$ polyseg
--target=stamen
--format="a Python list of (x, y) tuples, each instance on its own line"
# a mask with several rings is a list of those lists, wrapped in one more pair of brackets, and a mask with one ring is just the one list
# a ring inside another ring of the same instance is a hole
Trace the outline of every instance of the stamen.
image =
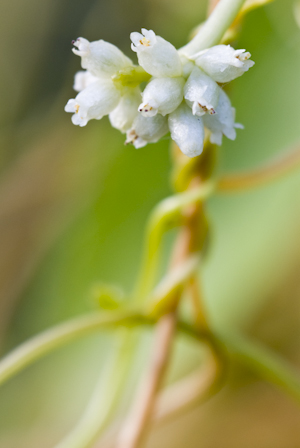
[(243, 53), (235, 57), (238, 59), (243, 62), (247, 60), (251, 57), (251, 54), (249, 52)]
[(199, 103), (198, 104), (200, 108), (204, 113), (209, 113), (207, 114), (214, 115), (216, 113), (214, 109), (212, 108), (209, 109), (208, 107)]
[[(149, 103), (146, 104), (142, 105), (143, 106), (138, 109), (140, 113), (141, 112), (146, 113), (153, 111), (154, 113), (155, 111), (152, 105), (151, 107)], [(151, 116), (153, 115), (148, 115)]]
[(140, 44), (147, 47), (150, 46), (151, 43), (150, 39), (145, 38), (147, 37), (144, 37), (139, 41), (140, 43)]
[(125, 145), (132, 144), (138, 139), (138, 135), (136, 134), (135, 130), (132, 130), (128, 132), (126, 142), (125, 140)]

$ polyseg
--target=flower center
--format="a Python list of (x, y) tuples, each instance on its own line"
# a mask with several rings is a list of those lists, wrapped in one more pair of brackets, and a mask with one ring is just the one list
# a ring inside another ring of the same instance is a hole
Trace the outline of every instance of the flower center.
[(138, 139), (138, 135), (136, 134), (135, 130), (132, 130), (127, 133), (127, 138), (125, 142), (125, 146), (126, 145), (134, 143), (134, 141)]
[(199, 103), (198, 102), (199, 108), (205, 113), (209, 113), (207, 114), (214, 115), (216, 113), (214, 109), (213, 108), (209, 109), (206, 107), (208, 106), (202, 105)]
[(251, 54), (248, 52), (241, 54), (235, 57), (239, 60), (243, 62), (247, 60), (251, 57)]
[(148, 112), (153, 110), (153, 108), (151, 105), (150, 107), (148, 103), (147, 105), (146, 105), (139, 109), (140, 112), (145, 111), (143, 112)]
[(145, 37), (143, 37), (140, 41), (139, 40), (140, 44), (147, 47), (150, 46), (150, 39), (148, 39)]

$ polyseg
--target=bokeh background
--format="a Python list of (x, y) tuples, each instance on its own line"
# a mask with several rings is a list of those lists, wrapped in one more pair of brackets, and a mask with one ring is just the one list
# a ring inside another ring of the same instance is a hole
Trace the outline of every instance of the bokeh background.
[[(137, 151), (132, 147), (123, 147), (124, 136), (110, 126), (107, 119), (91, 122), (84, 128), (74, 127), (63, 108), (68, 99), (75, 96), (72, 90), (73, 75), (80, 67), (80, 60), (71, 51), (71, 40), (83, 36), (91, 40), (102, 38), (117, 45), (131, 58), (129, 33), (142, 27), (151, 28), (178, 47), (185, 43), (191, 30), (206, 16), (206, 0), (154, 0), (150, 2), (127, 0), (0, 0), (1, 91), (0, 114), (0, 336), (2, 354), (34, 334), (69, 317), (95, 309), (90, 293), (91, 286), (99, 280), (117, 283), (129, 293), (137, 274), (146, 219), (153, 206), (171, 192), (169, 179), (170, 163), (168, 138)], [(299, 342), (300, 300), (300, 171), (296, 172), (269, 186), (246, 193), (216, 196), (209, 201), (208, 208), (212, 229), (209, 249), (205, 259), (203, 279), (206, 305), (212, 324), (217, 328), (238, 329), (264, 342), (300, 368)], [(290, 0), (275, 0), (275, 2), (248, 15), (236, 46), (251, 51), (256, 64), (250, 72), (231, 83), (231, 99), (237, 110), (237, 119), (245, 125), (235, 142), (226, 141), (220, 152), (220, 171), (227, 172), (256, 166), (272, 156), (300, 143), (300, 34), (294, 15), (294, 2)], [(0, 388), (0, 448), (50, 448), (75, 424), (88, 400), (111, 345), (111, 334), (91, 336), (68, 346), (46, 357)], [(224, 390), (203, 406), (152, 432), (147, 447), (200, 448), (300, 448), (300, 410), (292, 401), (270, 386), (259, 381), (239, 366), (232, 366)], [(180, 340), (176, 346), (169, 381), (188, 373), (201, 362), (200, 349)], [(138, 362), (141, 370), (148, 357), (147, 342)]]

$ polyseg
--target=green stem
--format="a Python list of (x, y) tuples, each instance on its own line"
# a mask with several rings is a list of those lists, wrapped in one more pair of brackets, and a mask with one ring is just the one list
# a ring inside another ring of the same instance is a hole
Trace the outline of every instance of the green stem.
[[(119, 326), (128, 328), (137, 326), (152, 325), (156, 322), (142, 313), (138, 312), (115, 313), (107, 315), (95, 313), (68, 321), (42, 333), (22, 344), (0, 361), (0, 385), (32, 363), (54, 350), (78, 338), (98, 330), (112, 329)], [(214, 334), (199, 331), (192, 326), (182, 322), (178, 323), (179, 330), (193, 338), (202, 341), (207, 341), (217, 348), (229, 353), (258, 376), (277, 386), (296, 399), (300, 404), (300, 375), (278, 355), (267, 348), (240, 335), (221, 332)], [(121, 377), (120, 371), (114, 369), (117, 377)], [(122, 347), (121, 356), (125, 355)]]
[(227, 30), (233, 22), (246, 0), (220, 0), (220, 1), (212, 13), (200, 29), (196, 36), (186, 45), (179, 50), (183, 54), (190, 56), (200, 51), (218, 44)]
[(218, 336), (219, 342), (240, 362), (263, 379), (273, 384), (284, 391), (295, 399), (300, 403), (300, 372), (298, 372), (294, 369), (280, 356), (270, 350), (266, 347), (256, 342), (254, 342), (240, 335), (221, 332)]
[(115, 312), (112, 314), (94, 313), (89, 315), (73, 319), (67, 322), (58, 325), (30, 339), (19, 346), (0, 361), (0, 385), (26, 367), (44, 356), (48, 353), (62, 346), (75, 339), (100, 329), (109, 329), (120, 326), (129, 327), (154, 323), (151, 319), (140, 313), (128, 312)]
[(95, 443), (102, 432), (107, 426), (115, 411), (119, 401), (119, 397), (126, 381), (128, 341), (127, 336), (124, 341), (124, 332), (122, 331), (117, 337), (117, 345), (105, 370), (104, 375), (101, 375), (93, 392), (92, 397), (82, 418), (68, 436), (57, 444), (54, 448), (89, 448)]
[(153, 287), (155, 279), (161, 246), (161, 242), (163, 235), (167, 229), (178, 223), (182, 210), (187, 206), (204, 200), (215, 190), (215, 182), (209, 181), (196, 188), (183, 193), (172, 196), (160, 202), (153, 211), (148, 222), (146, 234), (146, 241), (144, 258), (136, 293), (135, 294), (137, 301), (141, 300), (147, 296)]
[(174, 310), (174, 306), (178, 303), (178, 297), (180, 297), (185, 285), (197, 271), (199, 267), (200, 259), (199, 255), (194, 254), (188, 258), (166, 275), (160, 283), (155, 289), (149, 298), (149, 303), (147, 311), (147, 314), (156, 319), (160, 318), (164, 315)]
[(280, 356), (261, 344), (250, 340), (244, 336), (237, 334), (222, 331), (218, 331), (211, 334), (206, 332), (200, 332), (192, 326), (183, 322), (178, 323), (179, 329), (189, 336), (202, 341), (210, 341), (216, 348), (221, 349), (226, 358), (229, 354), (255, 374), (262, 379), (274, 385), (296, 400), (300, 405), (300, 372), (298, 372)]
[[(89, 408), (94, 409), (94, 418), (91, 418), (91, 422), (84, 416), (82, 422), (57, 448), (86, 448), (90, 446), (90, 441), (94, 441), (99, 436), (114, 412), (116, 403), (121, 393), (122, 389), (121, 384), (124, 385), (131, 367), (132, 361), (138, 341), (138, 337), (130, 335), (128, 331), (125, 333), (123, 343), (126, 348), (126, 358), (120, 352), (121, 362), (116, 356), (115, 365), (113, 368), (114, 374), (109, 377), (105, 387), (111, 392), (102, 403), (102, 408), (99, 407), (98, 394), (98, 387), (95, 391), (95, 396), (92, 397)], [(213, 190), (214, 185), (211, 183), (206, 183), (199, 188), (164, 200), (156, 207), (149, 220), (148, 226), (146, 251), (144, 265), (140, 281), (135, 298), (137, 304), (142, 302), (152, 287), (155, 275), (162, 236), (167, 229), (171, 221), (178, 218), (178, 215), (183, 207), (202, 200), (210, 194)], [(153, 301), (152, 312), (157, 315), (161, 309), (172, 301), (174, 294), (174, 289), (180, 287), (179, 283), (185, 282), (185, 277), (189, 275), (189, 270), (194, 270), (199, 261), (193, 259), (192, 261), (183, 272), (180, 278), (180, 282), (176, 281), (175, 284), (169, 282), (152, 297)], [(85, 441), (78, 445), (77, 440)]]
[(294, 170), (299, 169), (300, 163), (300, 149), (299, 143), (293, 151), (284, 151), (283, 153), (276, 156), (257, 168), (243, 172), (231, 173), (226, 174), (220, 177), (217, 182), (217, 191), (228, 193), (233, 192), (239, 192), (248, 189), (255, 188), (270, 182), (275, 181)]

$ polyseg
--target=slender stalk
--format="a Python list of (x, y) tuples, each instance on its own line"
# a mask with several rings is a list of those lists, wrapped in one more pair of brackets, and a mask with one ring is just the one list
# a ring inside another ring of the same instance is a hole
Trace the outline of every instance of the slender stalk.
[[(181, 291), (176, 287), (167, 288), (172, 294), (164, 294), (170, 308), (168, 308), (169, 314), (163, 315), (157, 325), (156, 330), (156, 342), (154, 345), (154, 350), (148, 370), (128, 418), (126, 421), (118, 443), (118, 448), (137, 448), (141, 446), (149, 428), (152, 418), (157, 395), (167, 367), (170, 355), (177, 317), (177, 309), (181, 295)], [(200, 209), (199, 198), (199, 191), (201, 194), (201, 199), (203, 199), (203, 191), (211, 192), (211, 188), (210, 183), (201, 185), (198, 178), (194, 178), (189, 186), (190, 190), (186, 194), (177, 195), (176, 203), (173, 198), (167, 200), (168, 207), (162, 207), (162, 211), (167, 209), (167, 215), (171, 210), (172, 216), (175, 210), (177, 213), (183, 206), (186, 220), (185, 224), (177, 237), (171, 258), (170, 265), (170, 276), (172, 279), (171, 284), (177, 285), (173, 280), (174, 277), (182, 276), (185, 278), (194, 272), (195, 268), (198, 264), (197, 256), (188, 258), (196, 249), (198, 240), (197, 236), (198, 230), (196, 223), (199, 224), (197, 218)], [(155, 310), (159, 309), (167, 313), (164, 303), (160, 300), (154, 300)], [(155, 210), (153, 222), (156, 223), (156, 216), (160, 217), (157, 222), (161, 223), (161, 213), (159, 209)], [(188, 268), (179, 273), (179, 267), (187, 262)], [(166, 290), (164, 282), (157, 290)], [(191, 264), (190, 260), (194, 258), (196, 259)], [(155, 294), (159, 297), (162, 294)]]
[(169, 387), (159, 395), (153, 416), (153, 423), (157, 425), (163, 424), (185, 413), (202, 403), (208, 399), (219, 390), (224, 369), (220, 364), (214, 353), (210, 352), (209, 356), (205, 360), (204, 365), (196, 371), (180, 380)]
[[(119, 395), (123, 389), (126, 378), (126, 370), (127, 368), (126, 361), (128, 346), (128, 340), (123, 341), (123, 331), (117, 337), (117, 345), (114, 349), (111, 358), (107, 364), (103, 375), (101, 375), (95, 388), (91, 399), (82, 418), (67, 437), (57, 444), (54, 448), (89, 448), (96, 442), (99, 436), (106, 427), (115, 411), (119, 400)], [(111, 384), (114, 387), (106, 387)]]
[(218, 44), (221, 40), (223, 36), (234, 20), (245, 2), (245, 0), (221, 0), (216, 6), (212, 13), (194, 38), (186, 45), (179, 50), (183, 54), (190, 56), (202, 50)]
[(209, 341), (217, 347), (222, 350), (225, 356), (229, 354), (233, 358), (237, 360), (260, 378), (274, 385), (293, 398), (300, 404), (300, 373), (296, 370), (280, 356), (272, 351), (268, 348), (241, 335), (222, 331), (216, 331), (212, 334), (200, 331), (194, 327), (181, 321), (178, 325), (179, 330), (192, 338), (203, 341)]
[(240, 335), (222, 332), (217, 335), (220, 344), (226, 349), (240, 362), (261, 378), (276, 386), (298, 401), (300, 405), (300, 372), (294, 369), (280, 356), (270, 350), (266, 347), (257, 342), (254, 342)]
[(175, 336), (176, 318), (173, 312), (162, 317), (156, 328), (155, 337), (153, 348), (154, 348), (147, 372), (137, 391), (137, 398), (131, 411), (123, 426), (117, 446), (119, 448), (137, 448), (141, 445), (151, 421), (153, 411), (157, 394), (163, 381), (164, 375), (168, 365), (174, 334)]
[[(168, 224), (168, 220), (176, 218), (174, 215), (178, 214), (183, 207), (189, 204), (204, 199), (212, 190), (211, 183), (207, 190), (206, 185), (199, 187), (198, 192), (193, 191), (164, 201), (160, 208), (156, 209), (150, 220), (150, 229), (148, 233), (145, 262), (144, 260), (140, 283), (139, 281), (136, 296), (139, 303), (148, 294), (152, 287), (155, 277), (158, 259), (158, 253), (163, 233)], [(217, 8), (205, 25), (205, 30), (203, 34), (201, 30), (189, 45), (185, 48), (187, 54), (191, 51), (198, 51), (219, 41), (226, 30), (233, 20), (236, 14), (244, 2), (241, 0), (221, 0), (221, 7)], [(153, 382), (152, 393), (149, 394), (148, 401), (151, 402), (151, 395), (153, 403), (160, 379), (163, 375), (164, 370), (162, 367), (161, 372)], [(152, 410), (148, 412), (146, 403), (144, 415), (146, 415), (144, 421), (146, 422), (151, 414)], [(140, 432), (143, 433), (143, 423), (140, 426)], [(212, 42), (208, 46), (207, 42)], [(208, 34), (204, 39), (205, 33)], [(229, 6), (229, 15), (227, 10)], [(193, 49), (197, 46), (196, 50)]]
[[(87, 408), (80, 421), (66, 438), (61, 441), (55, 448), (89, 448), (98, 438), (106, 427), (117, 408), (118, 401), (127, 380), (127, 374), (130, 369), (132, 354), (136, 345), (136, 337), (127, 331), (122, 331), (121, 335), (117, 335), (119, 342), (117, 350), (113, 357), (105, 376), (101, 375), (99, 381), (94, 390)], [(192, 257), (186, 261), (186, 267), (180, 265), (180, 272), (176, 275), (175, 282), (167, 278), (157, 289), (152, 295), (150, 302), (152, 313), (157, 314), (159, 309), (168, 307), (172, 298), (187, 280), (199, 263), (198, 257)], [(160, 349), (159, 362), (154, 363), (155, 368), (150, 377), (152, 381), (146, 381), (143, 387), (143, 397), (146, 397), (145, 390), (148, 392), (149, 402), (151, 406), (151, 396), (155, 396), (159, 380), (163, 375), (163, 371), (167, 365), (168, 353), (170, 349), (171, 337), (169, 330), (169, 323), (165, 329), (163, 323), (158, 324), (161, 329), (159, 338), (159, 342), (164, 341)], [(137, 409), (137, 416), (142, 417), (140, 409)], [(134, 416), (133, 421), (138, 421)], [(165, 333), (167, 338), (163, 339)], [(144, 418), (148, 420), (147, 414)], [(126, 445), (123, 440), (122, 445)], [(163, 305), (166, 301), (167, 305)], [(147, 409), (149, 412), (149, 405)]]
[(186, 284), (191, 278), (199, 267), (200, 257), (196, 255), (191, 255), (188, 259), (177, 266), (168, 274), (163, 279), (153, 292), (150, 297), (147, 315), (158, 318), (172, 311), (177, 304), (177, 300), (180, 296)]
[(166, 230), (179, 220), (182, 210), (190, 205), (200, 202), (208, 197), (214, 192), (214, 182), (208, 181), (197, 187), (186, 192), (172, 196), (160, 202), (151, 215), (148, 224), (146, 234), (146, 240), (144, 257), (136, 294), (137, 298), (147, 296), (152, 289), (156, 274), (162, 237)]
[(195, 321), (197, 328), (205, 330), (208, 330), (209, 327), (207, 318), (205, 310), (205, 307), (199, 284), (198, 279), (196, 275), (195, 275), (191, 278), (189, 288), (191, 295), (192, 300), (192, 304), (194, 311)]
[[(157, 206), (151, 215), (148, 223), (146, 237), (146, 248), (144, 258), (143, 266), (137, 286), (133, 303), (140, 304), (150, 292), (154, 283), (162, 237), (172, 220), (178, 220), (182, 209), (200, 201), (207, 197), (212, 193), (215, 185), (211, 182), (207, 182), (201, 186), (185, 193), (165, 199)], [(177, 294), (177, 288), (181, 286), (179, 281), (171, 282), (162, 282), (162, 287), (154, 291), (154, 294), (149, 297), (153, 304), (152, 311), (160, 310), (164, 305), (166, 301), (170, 304), (173, 300), (174, 294)], [(127, 370), (120, 374), (124, 378), (130, 369), (131, 361), (135, 351), (135, 344), (131, 340), (126, 362)], [(164, 370), (162, 365), (160, 373), (153, 377), (151, 392), (148, 397), (156, 396), (156, 390), (159, 386), (155, 386), (163, 375)], [(162, 329), (161, 331), (166, 335), (166, 343), (161, 343), (161, 349), (165, 352), (164, 356), (167, 361), (167, 353), (170, 348), (168, 341), (168, 331), (164, 333)], [(180, 281), (185, 282), (189, 275), (189, 267), (193, 271), (197, 261), (192, 263), (185, 271), (185, 275), (181, 274)], [(145, 422), (149, 420), (148, 415), (152, 415), (150, 409), (152, 406), (150, 397), (145, 407)], [(178, 263), (182, 258), (179, 252)], [(140, 429), (145, 425), (141, 424)], [(109, 382), (113, 389), (113, 384)], [(168, 330), (171, 331), (171, 326)], [(149, 402), (149, 407), (146, 406)]]
[[(0, 361), (0, 385), (32, 363), (54, 350), (78, 338), (99, 330), (110, 329), (121, 326), (127, 327), (137, 326), (152, 325), (156, 322), (139, 312), (123, 312), (118, 314), (114, 311), (113, 315), (106, 315), (95, 313), (68, 321), (42, 333), (19, 346)], [(280, 388), (300, 402), (300, 375), (287, 363), (282, 358), (263, 346), (248, 340), (240, 335), (229, 334), (224, 332), (219, 332), (213, 335), (181, 322), (178, 329), (196, 340), (218, 343), (226, 351), (260, 377), (270, 382)]]
[(52, 351), (80, 337), (84, 336), (97, 330), (111, 329), (115, 327), (128, 327), (145, 325), (155, 323), (151, 319), (140, 313), (128, 312), (114, 312), (111, 314), (95, 313), (77, 318), (71, 320), (58, 325), (30, 339), (19, 346), (0, 361), (0, 385), (26, 367)]
[(299, 169), (300, 165), (300, 148), (299, 146), (294, 150), (288, 152), (276, 157), (264, 165), (258, 168), (240, 173), (226, 174), (224, 176), (220, 177), (217, 183), (217, 187), (218, 191), (227, 192), (239, 192), (248, 189), (260, 187), (262, 185), (277, 180), (292, 171), (292, 170)]

